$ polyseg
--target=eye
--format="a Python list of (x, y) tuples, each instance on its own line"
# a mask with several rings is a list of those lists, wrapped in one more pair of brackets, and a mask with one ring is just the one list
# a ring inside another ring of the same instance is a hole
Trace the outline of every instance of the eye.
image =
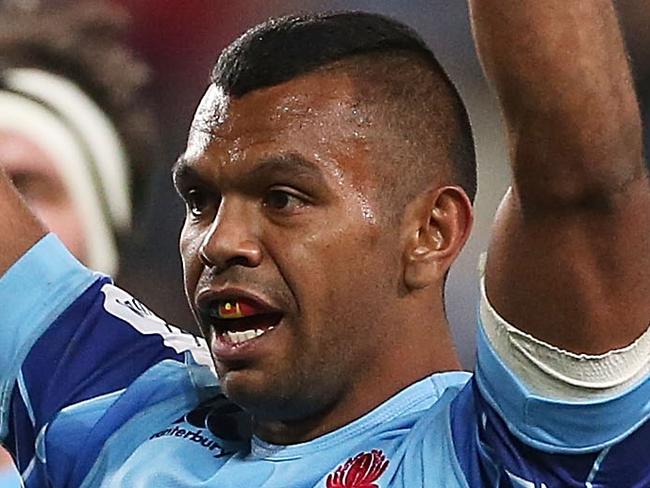
[(62, 185), (64, 184), (56, 177), (50, 177), (44, 174), (37, 172), (15, 172), (9, 175), (12, 182), (16, 188), (21, 194), (25, 200), (31, 204), (40, 203), (54, 204), (61, 201), (65, 201), (68, 197), (64, 196), (68, 193)]
[(277, 189), (271, 189), (264, 198), (263, 205), (271, 210), (289, 212), (298, 210), (307, 204), (303, 199), (285, 190)]
[(191, 188), (186, 193), (184, 197), (188, 210), (192, 216), (197, 217), (201, 217), (207, 209), (209, 204), (208, 196), (204, 192), (197, 188)]

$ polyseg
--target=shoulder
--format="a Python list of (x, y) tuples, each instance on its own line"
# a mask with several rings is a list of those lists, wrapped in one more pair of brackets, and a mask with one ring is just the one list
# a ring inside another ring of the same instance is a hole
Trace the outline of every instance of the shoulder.
[[(37, 449), (43, 457), (42, 462), (48, 467), (48, 475), (54, 477), (58, 471), (66, 476), (74, 475), (74, 486), (80, 486), (89, 479), (104, 480), (107, 474), (120, 471), (121, 466), (137, 454), (136, 458), (155, 458), (163, 452), (179, 450), (177, 454), (205, 455), (225, 452), (228, 446), (221, 443), (220, 432), (213, 433), (210, 429), (215, 416), (221, 412), (225, 416), (234, 412), (234, 406), (227, 403), (221, 394), (217, 378), (211, 366), (196, 362), (197, 348), (191, 342), (187, 348), (184, 339), (174, 345), (182, 352), (179, 356), (168, 357), (154, 363), (124, 387), (71, 404), (60, 410), (50, 424), (44, 427), (40, 445)], [(141, 322), (138, 327), (151, 326)]]
[(460, 396), (469, 386), (470, 375), (466, 373), (455, 373), (453, 383), (446, 386), (437, 401), (421, 414), (418, 420), (405, 438), (400, 454), (399, 463), (390, 474), (390, 486), (425, 487), (468, 488), (463, 466), (458, 456), (464, 454), (458, 443), (453, 429), (458, 421), (466, 432), (475, 432), (476, 420), (474, 416), (459, 417), (454, 407)]
[(146, 336), (157, 336), (164, 346), (170, 348), (178, 354), (189, 353), (197, 364), (211, 368), (212, 360), (205, 339), (186, 332), (178, 327), (168, 323), (153, 312), (142, 302), (125, 291), (115, 286), (111, 283), (103, 283), (100, 289), (102, 297), (102, 306), (106, 313), (126, 324), (139, 334)]

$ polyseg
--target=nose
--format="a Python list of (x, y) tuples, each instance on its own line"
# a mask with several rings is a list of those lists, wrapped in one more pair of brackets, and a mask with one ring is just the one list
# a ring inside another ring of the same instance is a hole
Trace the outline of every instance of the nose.
[(218, 212), (203, 239), (199, 251), (199, 258), (204, 266), (222, 271), (232, 266), (238, 265), (248, 267), (256, 267), (261, 264), (262, 252), (254, 227), (252, 218), (247, 213), (243, 204), (230, 203), (223, 199)]

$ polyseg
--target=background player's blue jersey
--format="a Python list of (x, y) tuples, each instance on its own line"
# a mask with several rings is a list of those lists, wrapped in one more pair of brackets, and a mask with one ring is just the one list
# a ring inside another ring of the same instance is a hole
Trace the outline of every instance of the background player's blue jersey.
[(650, 487), (650, 422), (650, 381), (645, 380), (618, 397), (589, 403), (563, 403), (536, 397), (503, 365), (479, 327), (478, 365), (475, 377), (460, 372), (435, 374), (412, 385), (361, 418), (340, 429), (306, 443), (287, 446), (270, 445), (251, 435), (248, 416), (222, 395), (204, 342), (163, 322), (137, 300), (76, 262), (53, 236), (48, 236), (34, 247), (0, 279), (0, 436), (15, 457), (27, 487), (89, 487), (112, 486), (181, 487), (185, 486), (345, 488), (400, 487)]

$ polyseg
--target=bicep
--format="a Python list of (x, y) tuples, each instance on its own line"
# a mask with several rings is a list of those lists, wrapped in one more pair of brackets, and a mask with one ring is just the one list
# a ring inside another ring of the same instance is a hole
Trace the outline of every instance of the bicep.
[(567, 350), (595, 354), (630, 344), (647, 328), (650, 317), (650, 217), (650, 185), (645, 174), (627, 185), (625, 189), (608, 200), (591, 204), (527, 208), (515, 190), (509, 191), (500, 207), (493, 232), (486, 272), (487, 296), (496, 309), (508, 322), (540, 339)]

